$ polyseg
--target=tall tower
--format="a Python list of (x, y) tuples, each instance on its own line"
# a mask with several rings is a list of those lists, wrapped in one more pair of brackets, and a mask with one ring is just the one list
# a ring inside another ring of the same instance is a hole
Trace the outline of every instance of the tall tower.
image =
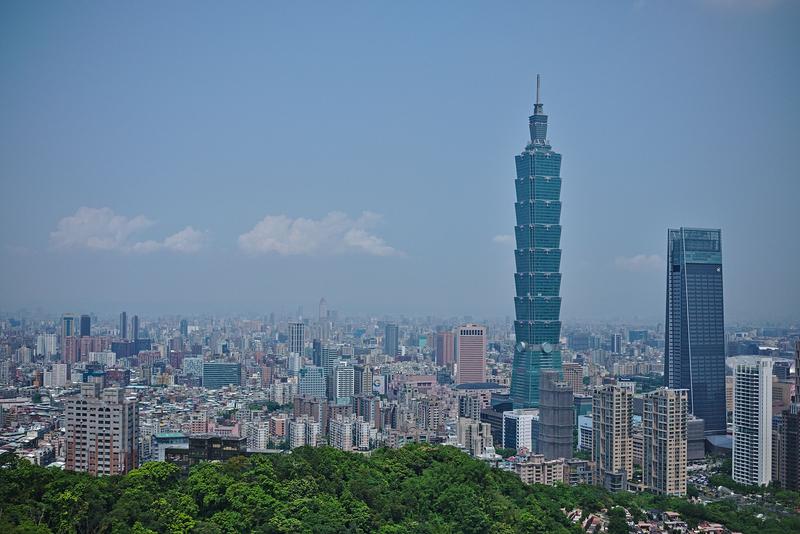
[(473, 324), (467, 324), (457, 328), (455, 338), (456, 364), (456, 384), (471, 383), (481, 383), (486, 381), (486, 331), (484, 327)]
[(545, 369), (561, 369), (561, 356), (559, 342), (561, 328), (560, 315), (561, 300), (560, 293), (561, 227), (560, 223), (561, 155), (553, 151), (546, 137), (548, 118), (539, 99), (539, 78), (537, 74), (537, 95), (533, 115), (528, 118), (531, 141), (520, 155), (516, 156), (516, 224), (515, 229), (516, 245), (515, 302), (516, 320), (514, 324), (516, 342), (512, 373), (511, 396), (515, 407), (537, 407), (539, 402), (540, 370)]
[(305, 324), (301, 322), (291, 322), (289, 325), (289, 352), (300, 354), (303, 354), (305, 339)]
[(747, 485), (767, 485), (771, 482), (772, 456), (772, 360), (768, 358), (754, 358), (736, 364), (734, 371), (734, 390), (732, 476), (734, 481)]
[(85, 314), (80, 316), (80, 337), (87, 337), (91, 336), (91, 317)]
[(386, 324), (384, 330), (384, 338), (383, 342), (384, 348), (384, 353), (392, 357), (397, 357), (399, 350), (399, 330), (397, 324)]
[(119, 332), (120, 338), (124, 340), (128, 338), (128, 328), (127, 313), (124, 311), (120, 313), (119, 324)]
[(688, 443), (687, 417), (688, 391), (661, 388), (644, 395), (642, 424), (643, 430), (643, 481), (651, 490), (658, 494), (684, 496), (687, 490), (687, 465)]
[(780, 449), (781, 457), (779, 477), (779, 482), (782, 488), (796, 491), (800, 490), (800, 341), (796, 341), (795, 350), (794, 394), (790, 406), (782, 414), (780, 429), (780, 437), (781, 445)]
[(725, 353), (721, 244), (721, 231), (717, 229), (680, 228), (668, 230), (665, 354), (665, 383), (671, 389), (689, 389), (689, 413), (705, 421), (705, 435), (726, 433)]

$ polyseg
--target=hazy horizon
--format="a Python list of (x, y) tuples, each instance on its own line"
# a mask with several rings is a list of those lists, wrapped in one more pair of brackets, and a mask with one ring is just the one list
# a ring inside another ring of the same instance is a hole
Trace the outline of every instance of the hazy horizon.
[(800, 129), (799, 2), (694, 0), (689, 2), (533, 3), (433, 5), (287, 4), (144, 3), (127, 5), (6, 2), (0, 5), (0, 262), (0, 311), (31, 310), (170, 315), (293, 313), (300, 305), (312, 319), (321, 296), (344, 315), (513, 317), (514, 156), (526, 146), (537, 72), (542, 74), (542, 96), (553, 149), (562, 154), (562, 318), (566, 321), (656, 323), (664, 321), (667, 229), (681, 226), (722, 228), (726, 324), (800, 323)]

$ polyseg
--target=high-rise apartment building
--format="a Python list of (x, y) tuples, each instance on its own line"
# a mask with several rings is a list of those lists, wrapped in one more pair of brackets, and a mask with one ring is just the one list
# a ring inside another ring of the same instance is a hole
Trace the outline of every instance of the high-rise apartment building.
[(124, 474), (137, 467), (137, 448), (139, 427), (138, 420), (138, 410), (136, 400), (124, 398), (124, 390), (119, 388), (108, 388), (103, 391), (98, 383), (83, 383), (79, 395), (68, 397), (65, 402), (66, 452), (65, 457), (66, 469), (87, 472), (94, 475), (105, 475)]
[(512, 372), (511, 395), (515, 407), (537, 407), (539, 402), (540, 370), (545, 369), (561, 369), (561, 358), (559, 341), (561, 329), (560, 312), (561, 301), (560, 292), (561, 180), (560, 173), (561, 155), (553, 150), (547, 138), (547, 118), (539, 99), (539, 79), (537, 75), (537, 96), (533, 115), (529, 117), (530, 142), (522, 153), (516, 157), (516, 221), (515, 232), (516, 244), (515, 303), (516, 319), (514, 325), (516, 342)]
[(334, 404), (349, 404), (354, 393), (354, 382), (355, 378), (353, 365), (345, 361), (340, 361), (334, 366), (331, 385), (331, 399)]
[(399, 329), (397, 325), (393, 324), (386, 324), (384, 328), (384, 334), (383, 343), (384, 353), (392, 357), (397, 357), (399, 350)]
[(779, 464), (779, 483), (783, 488), (795, 491), (800, 490), (800, 341), (796, 341), (795, 350), (794, 396), (788, 408), (782, 414), (780, 428), (780, 449), (781, 456)]
[(56, 334), (44, 333), (46, 334), (38, 334), (36, 342), (36, 351), (37, 355), (49, 359), (57, 353), (57, 338)]
[(455, 352), (454, 337), (453, 332), (444, 331), (446, 332), (437, 332), (435, 339), (435, 355), (437, 365), (442, 366), (453, 365)]
[(540, 421), (540, 430), (539, 443), (537, 450), (548, 460), (560, 458), (571, 458), (573, 454), (573, 432), (575, 420), (574, 411), (573, 394), (571, 385), (561, 380), (558, 371), (544, 370), (540, 375), (540, 401), (539, 405)]
[(704, 420), (706, 435), (722, 434), (726, 432), (725, 383), (725, 351), (721, 241), (721, 231), (717, 229), (680, 228), (668, 230), (665, 353), (665, 383), (671, 389), (689, 389), (689, 412)]
[(120, 313), (119, 320), (119, 332), (120, 338), (124, 340), (128, 338), (128, 326), (127, 313), (124, 311)]
[(593, 388), (592, 434), (593, 458), (595, 465), (595, 482), (611, 491), (626, 490), (628, 481), (633, 471), (632, 414), (632, 405), (633, 393), (632, 389), (618, 384), (609, 384)]
[(738, 483), (748, 485), (767, 485), (771, 482), (772, 459), (772, 360), (768, 358), (747, 358), (736, 362), (734, 370), (733, 450), (732, 479)]
[(473, 383), (481, 383), (486, 381), (486, 331), (484, 327), (474, 324), (466, 324), (456, 329), (455, 343), (456, 355), (456, 384)]
[(289, 352), (300, 354), (303, 354), (305, 339), (305, 324), (301, 322), (291, 322), (289, 325)]
[(85, 314), (80, 316), (80, 337), (87, 337), (91, 336), (91, 317)]
[(666, 495), (682, 496), (686, 494), (687, 484), (688, 438), (687, 416), (688, 412), (688, 391), (662, 388), (644, 395), (642, 424), (643, 440), (642, 465), (643, 469), (643, 483), (656, 493)]

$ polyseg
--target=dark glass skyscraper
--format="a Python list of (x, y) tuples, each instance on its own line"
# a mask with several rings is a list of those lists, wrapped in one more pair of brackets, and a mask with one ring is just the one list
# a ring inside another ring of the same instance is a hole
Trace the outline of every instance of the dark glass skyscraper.
[(516, 156), (516, 224), (515, 228), (516, 246), (515, 302), (516, 320), (514, 325), (516, 340), (512, 377), (511, 396), (515, 407), (537, 407), (539, 402), (540, 370), (545, 369), (561, 369), (561, 355), (559, 341), (561, 328), (560, 315), (560, 263), (561, 253), (560, 244), (561, 180), (560, 175), (561, 155), (553, 151), (546, 137), (548, 119), (539, 100), (539, 79), (537, 75), (537, 98), (533, 115), (528, 118), (531, 141), (520, 155)]
[(680, 228), (668, 230), (665, 354), (665, 384), (672, 389), (689, 389), (689, 412), (705, 421), (705, 434), (724, 434), (726, 430), (725, 359), (721, 239), (721, 231), (717, 229)]

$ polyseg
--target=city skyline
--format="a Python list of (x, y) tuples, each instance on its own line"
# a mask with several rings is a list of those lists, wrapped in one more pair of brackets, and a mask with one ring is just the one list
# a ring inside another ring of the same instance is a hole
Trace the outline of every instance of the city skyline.
[[(521, 131), (518, 119), (531, 105), (536, 71), (543, 74), (549, 110), (558, 117), (559, 148), (571, 156), (563, 174), (571, 208), (564, 213), (563, 320), (659, 322), (663, 307), (663, 230), (677, 225), (722, 228), (726, 236), (726, 318), (731, 322), (797, 322), (792, 296), (800, 294), (800, 281), (791, 275), (800, 258), (800, 248), (790, 232), (798, 226), (796, 140), (800, 107), (790, 91), (797, 81), (797, 69), (777, 68), (799, 51), (793, 32), (799, 8), (791, 3), (728, 7), (699, 2), (680, 6), (649, 3), (611, 5), (612, 27), (591, 23), (606, 8), (521, 5), (514, 21), (467, 3), (454, 20), (450, 9), (431, 8), (410, 42), (405, 28), (421, 19), (417, 8), (398, 9), (390, 23), (376, 9), (361, 10), (359, 26), (326, 7), (306, 24), (331, 46), (323, 50), (283, 30), (301, 15), (296, 9), (244, 8), (223, 13), (207, 8), (188, 21), (166, 6), (158, 24), (131, 5), (112, 11), (100, 5), (88, 6), (86, 19), (75, 19), (59, 6), (3, 5), (0, 21), (1, 110), (7, 119), (0, 131), (0, 155), (6, 163), (0, 174), (5, 190), (0, 238), (2, 312), (41, 307), (53, 313), (77, 309), (109, 314), (134, 309), (142, 313), (242, 313), (315, 307), (320, 294), (348, 313), (511, 316), (513, 216), (507, 211), (515, 192), (505, 180)], [(539, 29), (537, 59), (518, 66), (518, 52), (530, 44), (523, 29), (526, 13), (571, 23), (574, 39), (558, 39), (558, 24)], [(220, 29), (221, 48), (211, 52), (203, 36)], [(751, 204), (765, 189), (771, 193), (763, 210)], [(739, 108), (755, 109), (742, 130)], [(373, 51), (360, 46), (362, 38), (378, 43)], [(685, 25), (687, 12), (702, 23)], [(86, 25), (93, 17), (102, 17), (104, 25)]]

